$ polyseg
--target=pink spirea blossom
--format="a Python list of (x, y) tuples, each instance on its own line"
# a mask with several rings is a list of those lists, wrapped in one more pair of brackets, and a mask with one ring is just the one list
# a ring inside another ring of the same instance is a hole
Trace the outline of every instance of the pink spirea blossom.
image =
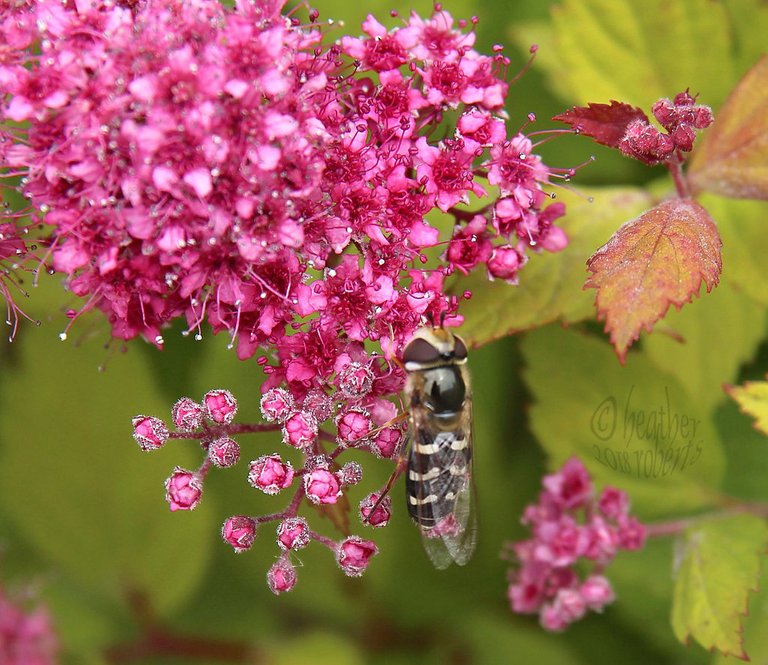
[(337, 562), (347, 576), (356, 577), (362, 575), (369, 564), (372, 557), (378, 553), (378, 547), (371, 541), (365, 540), (356, 536), (350, 536), (339, 544), (337, 552)]
[(173, 473), (165, 482), (166, 496), (166, 500), (169, 504), (171, 511), (186, 510), (192, 510), (197, 507), (202, 495), (202, 484), (199, 478), (193, 472), (183, 469), (180, 467), (176, 467)]
[(228, 518), (223, 525), (221, 533), (224, 540), (233, 547), (235, 552), (240, 553), (250, 549), (256, 537), (257, 525), (254, 520), (245, 516), (239, 515)]
[[(598, 611), (614, 600), (614, 592), (608, 579), (601, 573), (620, 550), (636, 550), (644, 546), (646, 529), (636, 518), (629, 516), (629, 500), (625, 493), (613, 487), (607, 487), (595, 498), (591, 479), (584, 465), (575, 457), (568, 460), (559, 472), (545, 476), (538, 504), (529, 505), (524, 511), (523, 522), (532, 528), (532, 539), (512, 544), (509, 549), (520, 564), (510, 573), (508, 596), (512, 610), (519, 613), (538, 614), (541, 625), (547, 630), (559, 632), (584, 616), (588, 610)], [(592, 572), (582, 580), (575, 567), (582, 561), (591, 562)]]
[(268, 456), (263, 456), (255, 460), (250, 462), (248, 481), (251, 485), (267, 494), (275, 494), (291, 485), (294, 477), (294, 469), (289, 461), (284, 462), (278, 453)]
[(45, 607), (39, 605), (29, 610), (24, 606), (25, 604), (9, 597), (4, 590), (0, 588), (0, 662), (4, 665), (55, 665), (58, 661), (58, 640), (49, 614)]
[(297, 577), (295, 568), (288, 558), (284, 556), (276, 561), (269, 570), (267, 574), (267, 583), (269, 587), (275, 595), (291, 590), (295, 586)]
[(142, 449), (146, 451), (158, 449), (166, 442), (169, 437), (169, 432), (167, 427), (164, 422), (157, 418), (144, 416), (136, 416), (133, 420), (134, 438)]

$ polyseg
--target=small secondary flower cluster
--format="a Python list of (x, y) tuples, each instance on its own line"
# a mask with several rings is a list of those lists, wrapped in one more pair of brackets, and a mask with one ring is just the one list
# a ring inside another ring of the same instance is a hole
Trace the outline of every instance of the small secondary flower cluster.
[[(508, 127), (502, 111), (509, 88), (503, 77), (509, 61), (499, 52), (487, 57), (474, 50), (474, 20), (457, 22), (438, 6), (428, 20), (413, 14), (391, 31), (369, 16), (362, 39), (344, 36), (329, 44), (313, 10), (306, 25), (282, 12), (283, 0), (238, 0), (231, 9), (214, 0), (43, 0), (5, 3), (0, 14), (0, 80), (0, 122), (7, 123), (1, 157), (13, 176), (24, 175), (21, 189), (52, 232), (46, 256), (74, 294), (87, 299), (81, 311), (98, 307), (107, 315), (115, 338), (142, 336), (161, 346), (163, 327), (181, 316), (199, 338), (203, 321), (230, 333), (242, 359), (264, 346), (279, 349), (276, 382), (287, 380), (300, 400), (309, 386), (322, 386), (349, 345), (377, 339), (390, 354), (410, 336), (425, 314), (456, 313), (457, 299), (444, 293), (444, 276), (484, 265), (490, 277), (514, 282), (529, 249), (562, 250), (568, 239), (553, 223), (565, 210), (560, 202), (547, 206), (543, 189), (553, 173), (534, 153), (531, 139)], [(440, 243), (440, 232), (423, 219), (431, 210), (452, 214), (456, 223), (438, 270), (423, 272), (424, 249)], [(498, 197), (475, 212), (455, 206), (486, 195), (480, 177), (498, 189)]]
[[(533, 534), (531, 539), (513, 544), (510, 549), (520, 564), (510, 575), (509, 598), (513, 612), (538, 614), (542, 626), (549, 631), (562, 631), (571, 623), (580, 619), (590, 610), (599, 611), (615, 597), (610, 581), (601, 573), (620, 550), (636, 550), (643, 547), (647, 530), (637, 519), (629, 515), (629, 501), (625, 492), (607, 486), (598, 497), (594, 496), (591, 479), (584, 465), (576, 458), (570, 458), (559, 472), (544, 477), (539, 503), (527, 506), (522, 521), (531, 527)], [(592, 563), (590, 572), (582, 579), (574, 568), (581, 558)]]
[(669, 160), (677, 151), (688, 152), (692, 150), (695, 138), (695, 130), (707, 128), (713, 121), (712, 109), (708, 106), (697, 104), (695, 98), (686, 91), (677, 94), (672, 101), (666, 98), (659, 99), (652, 107), (653, 115), (666, 132), (663, 132), (652, 126), (647, 118), (637, 118), (628, 125), (624, 136), (617, 145), (623, 153), (649, 165), (653, 165)]
[[(207, 392), (200, 403), (184, 396), (172, 408), (172, 421), (176, 430), (171, 432), (165, 422), (153, 416), (138, 416), (133, 419), (134, 437), (144, 451), (160, 449), (169, 439), (198, 439), (207, 456), (195, 472), (177, 466), (165, 483), (166, 497), (172, 511), (194, 509), (201, 501), (204, 481), (212, 467), (226, 468), (236, 465), (240, 458), (240, 445), (233, 439), (233, 435), (283, 429), (284, 443), (300, 451), (303, 461), (298, 469), (278, 453), (261, 456), (249, 462), (247, 480), (252, 487), (270, 495), (293, 488), (293, 498), (282, 512), (260, 516), (235, 515), (227, 519), (222, 528), (222, 537), (238, 554), (252, 547), (259, 526), (269, 522), (277, 522), (276, 536), (281, 555), (267, 574), (268, 585), (276, 594), (292, 589), (296, 582), (296, 571), (289, 555), (315, 540), (331, 550), (344, 573), (350, 576), (361, 576), (378, 550), (374, 542), (352, 535), (337, 542), (310, 529), (307, 520), (297, 514), (305, 499), (311, 504), (320, 508), (334, 504), (341, 500), (347, 487), (358, 484), (362, 477), (362, 467), (356, 462), (350, 461), (340, 466), (336, 457), (349, 447), (361, 448), (360, 436), (347, 446), (339, 442), (329, 454), (323, 451), (323, 440), (335, 441), (331, 435), (320, 436), (314, 416), (294, 409), (288, 391), (278, 388), (266, 393), (261, 402), (262, 413), (269, 422), (249, 425), (232, 423), (239, 405), (230, 391), (218, 389)], [(376, 506), (380, 493), (371, 493), (361, 501), (359, 511), (361, 522), (373, 527), (383, 527), (388, 523), (391, 513), (391, 502), (388, 496)], [(393, 454), (402, 434), (397, 425), (389, 425), (365, 440), (370, 447), (378, 440), (378, 454), (386, 445), (389, 455)], [(351, 438), (361, 429), (361, 419), (370, 424), (362, 410), (351, 410), (338, 421), (338, 431)], [(325, 399), (325, 408), (330, 408), (330, 399)]]
[(22, 605), (12, 601), (0, 587), (0, 662), (4, 665), (54, 665), (57, 661), (58, 643), (48, 611), (41, 605), (29, 612)]

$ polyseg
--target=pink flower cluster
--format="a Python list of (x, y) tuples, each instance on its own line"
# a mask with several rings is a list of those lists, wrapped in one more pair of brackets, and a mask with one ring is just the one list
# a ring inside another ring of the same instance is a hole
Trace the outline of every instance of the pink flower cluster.
[(29, 612), (21, 605), (8, 598), (4, 591), (0, 588), (0, 662), (4, 665), (53, 665), (58, 662), (58, 643), (50, 617), (46, 609), (40, 606)]
[[(508, 128), (504, 118), (506, 57), (477, 53), (472, 23), (455, 20), (438, 7), (428, 20), (414, 14), (390, 31), (371, 16), (363, 23), (363, 38), (327, 36), (314, 11), (306, 24), (282, 14), (283, 0), (240, 0), (230, 9), (213, 0), (79, 1), (43, 0), (5, 4), (0, 11), (0, 40), (11, 48), (0, 50), (0, 122), (10, 122), (2, 158), (23, 177), (23, 193), (53, 231), (45, 260), (65, 276), (70, 291), (85, 299), (82, 309), (100, 308), (117, 338), (141, 336), (161, 346), (163, 327), (180, 316), (199, 337), (203, 322), (232, 336), (241, 359), (251, 357), (260, 346), (279, 349), (273, 384), (287, 380), (298, 398), (344, 368), (339, 358), (360, 355), (365, 340), (378, 340), (389, 354), (410, 336), (425, 314), (456, 313), (457, 299), (444, 294), (444, 277), (483, 265), (491, 277), (514, 282), (530, 248), (558, 251), (568, 240), (553, 223), (564, 212), (561, 203), (545, 207), (551, 170), (540, 161), (529, 138)], [(448, 213), (456, 222), (440, 264), (425, 270), (423, 250), (441, 242), (441, 232), (424, 219), (432, 211)], [(498, 189), (498, 196), (484, 207), (468, 210), (469, 197), (487, 197), (482, 178)], [(452, 128), (443, 120), (457, 118)]]
[[(373, 542), (353, 535), (337, 541), (313, 531), (304, 517), (299, 516), (299, 509), (305, 504), (321, 509), (339, 502), (348, 488), (358, 484), (363, 476), (362, 466), (353, 460), (340, 465), (336, 458), (353, 445), (336, 440), (332, 434), (318, 430), (314, 416), (294, 410), (289, 392), (277, 387), (264, 395), (260, 404), (267, 423), (241, 424), (232, 422), (239, 406), (230, 391), (219, 389), (208, 391), (199, 403), (188, 397), (180, 398), (171, 410), (174, 432), (160, 418), (140, 415), (133, 419), (133, 436), (143, 451), (157, 450), (172, 439), (197, 439), (206, 454), (199, 467), (194, 471), (176, 467), (165, 483), (166, 499), (172, 511), (195, 509), (202, 499), (204, 482), (212, 467), (227, 468), (237, 465), (240, 458), (240, 446), (231, 436), (281, 430), (286, 449), (303, 460), (297, 467), (277, 453), (259, 456), (248, 464), (247, 481), (253, 488), (271, 496), (292, 489), (292, 498), (282, 512), (257, 516), (233, 515), (226, 520), (221, 531), (222, 538), (238, 553), (251, 549), (261, 524), (276, 522), (276, 542), (282, 554), (267, 574), (268, 586), (277, 594), (292, 589), (297, 579), (291, 553), (304, 548), (313, 540), (329, 548), (343, 572), (349, 576), (361, 576), (378, 550)], [(385, 527), (391, 515), (391, 500), (388, 496), (376, 506), (380, 493), (371, 493), (360, 502), (359, 516), (362, 523), (372, 527)], [(377, 433), (396, 432), (398, 439), (390, 434), (386, 442), (400, 441), (401, 431), (397, 425), (389, 425)], [(330, 400), (314, 399), (329, 409)], [(314, 424), (311, 431), (305, 429), (309, 420)], [(325, 444), (331, 444), (332, 450), (325, 452)], [(302, 445), (298, 445), (296, 436), (301, 436)], [(360, 415), (364, 410), (347, 412)], [(289, 429), (284, 423), (295, 422)], [(366, 445), (376, 438), (371, 435)]]
[(692, 150), (696, 131), (708, 127), (713, 121), (713, 115), (710, 107), (696, 103), (695, 98), (686, 91), (676, 95), (672, 101), (666, 98), (658, 100), (652, 107), (653, 115), (666, 132), (661, 132), (650, 124), (647, 118), (635, 120), (628, 125), (624, 136), (617, 145), (623, 153), (651, 165), (669, 160), (677, 151), (688, 152)]
[[(584, 465), (575, 457), (568, 460), (559, 472), (544, 477), (539, 502), (528, 506), (524, 512), (523, 523), (531, 527), (533, 534), (531, 539), (513, 544), (510, 548), (520, 564), (511, 574), (508, 594), (513, 612), (538, 614), (541, 625), (549, 631), (562, 631), (571, 623), (580, 619), (590, 610), (599, 611), (615, 597), (610, 581), (601, 573), (620, 550), (638, 550), (644, 546), (646, 529), (636, 518), (629, 515), (629, 501), (625, 492), (607, 486), (598, 497), (594, 496), (591, 479)], [(575, 568), (581, 559), (591, 562), (591, 570), (582, 578)]]

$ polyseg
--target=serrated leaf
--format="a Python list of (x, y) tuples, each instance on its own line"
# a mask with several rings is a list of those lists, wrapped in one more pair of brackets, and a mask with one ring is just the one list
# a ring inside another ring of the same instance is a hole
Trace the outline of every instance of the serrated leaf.
[(575, 454), (586, 464), (598, 485), (614, 485), (630, 493), (634, 508), (641, 516), (675, 514), (714, 505), (725, 468), (723, 445), (706, 410), (692, 400), (675, 378), (661, 371), (641, 353), (634, 354), (625, 367), (617, 364), (609, 345), (599, 339), (574, 331), (551, 326), (526, 334), (522, 346), (527, 367), (524, 376), (534, 402), (529, 412), (532, 431), (549, 456), (551, 466), (556, 467)]
[(553, 120), (559, 121), (569, 125), (580, 134), (591, 137), (597, 142), (610, 147), (617, 147), (620, 141), (626, 133), (628, 125), (636, 120), (648, 121), (646, 114), (639, 108), (613, 100), (608, 104), (590, 103), (585, 107), (574, 107), (554, 117)]
[[(644, 341), (643, 351), (659, 368), (677, 377), (680, 384), (686, 388), (690, 397), (708, 411), (726, 398), (722, 384), (736, 382), (741, 365), (753, 357), (766, 331), (766, 308), (735, 289), (723, 276), (723, 283), (708, 296), (699, 300), (694, 306), (668, 312), (663, 323), (657, 326), (656, 332)], [(711, 331), (718, 339), (717, 350), (713, 349), (711, 339), (702, 331)]]
[(680, 308), (698, 294), (703, 280), (708, 292), (717, 284), (722, 266), (720, 251), (722, 243), (716, 227), (706, 210), (693, 200), (672, 198), (622, 226), (587, 262), (591, 275), (584, 287), (597, 289), (596, 304), (599, 320), (603, 320), (619, 358), (623, 363), (627, 351), (643, 329), (650, 332), (655, 322), (664, 316), (670, 305)]
[(674, 631), (679, 640), (685, 643), (692, 637), (705, 648), (748, 660), (742, 641), (742, 620), (747, 610), (749, 591), (756, 591), (760, 573), (760, 560), (768, 545), (768, 526), (763, 520), (751, 515), (737, 515), (731, 517), (702, 520), (687, 529), (676, 556), (676, 576), (671, 619)]
[(731, 386), (727, 387), (728, 394), (737, 402), (742, 413), (749, 415), (755, 419), (754, 427), (764, 434), (768, 435), (768, 382), (764, 381), (749, 381), (739, 386)]
[(559, 68), (549, 70), (551, 79), (559, 79), (558, 88), (567, 85), (571, 92), (567, 98), (581, 104), (598, 99), (616, 99), (645, 108), (660, 97), (669, 97), (687, 88), (700, 93), (702, 102), (716, 106), (725, 98), (733, 78), (732, 45), (730, 18), (723, 5), (705, 0), (647, 0), (640, 4), (633, 0), (564, 0), (552, 13)]
[(558, 198), (566, 203), (566, 215), (561, 223), (569, 238), (569, 245), (562, 252), (534, 254), (520, 272), (519, 284), (515, 286), (502, 282), (489, 283), (484, 272), (475, 271), (467, 277), (458, 278), (451, 285), (451, 292), (459, 294), (466, 290), (472, 291), (473, 297), (461, 305), (461, 312), (465, 320), (460, 333), (471, 346), (478, 346), (512, 333), (543, 325), (556, 320), (572, 322), (590, 318), (593, 312), (593, 298), (580, 288), (585, 272), (585, 263), (596, 247), (624, 221), (645, 209), (651, 202), (651, 196), (638, 188), (605, 188), (598, 190), (584, 190), (583, 194), (593, 197), (592, 203), (566, 192)]
[(688, 174), (689, 183), (697, 190), (706, 190), (737, 198), (768, 199), (768, 56), (764, 55), (740, 81), (716, 116), (714, 124), (705, 134), (702, 142), (692, 157)]

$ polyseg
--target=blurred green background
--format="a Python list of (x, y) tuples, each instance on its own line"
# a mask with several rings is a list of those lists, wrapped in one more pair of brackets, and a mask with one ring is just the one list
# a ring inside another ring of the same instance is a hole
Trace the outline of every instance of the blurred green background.
[[(168, 418), (171, 404), (183, 394), (198, 399), (210, 388), (227, 387), (240, 399), (240, 422), (257, 421), (261, 372), (254, 362), (239, 362), (223, 337), (196, 342), (170, 330), (162, 353), (141, 341), (110, 344), (107, 327), (97, 315), (78, 322), (66, 344), (58, 340), (70, 305), (55, 275), (44, 279), (26, 308), (43, 326), (24, 325), (16, 341), (0, 345), (0, 578), (10, 587), (32, 584), (51, 607), (64, 647), (64, 662), (87, 665), (111, 662), (151, 664), (249, 662), (275, 664), (491, 664), (701, 663), (728, 660), (676, 642), (669, 623), (674, 555), (671, 541), (653, 541), (643, 552), (621, 555), (609, 571), (620, 599), (603, 614), (590, 616), (561, 635), (544, 634), (534, 619), (511, 614), (506, 597), (507, 564), (500, 556), (504, 543), (527, 537), (518, 520), (524, 505), (536, 499), (542, 474), (574, 453), (582, 456), (600, 485), (610, 482), (628, 489), (640, 518), (651, 520), (706, 509), (717, 491), (765, 501), (766, 444), (721, 392), (721, 384), (762, 376), (768, 368), (766, 334), (765, 204), (706, 199), (724, 237), (724, 280), (715, 292), (668, 316), (621, 367), (593, 318), (593, 293), (582, 292), (586, 258), (624, 221), (636, 216), (670, 185), (658, 171), (641, 167), (580, 137), (564, 136), (540, 148), (548, 164), (571, 167), (596, 154), (598, 160), (578, 173), (576, 196), (561, 191), (572, 211), (565, 223), (573, 242), (561, 256), (532, 258), (518, 289), (498, 284), (467, 303), (467, 328), (477, 340), (492, 322), (501, 330), (544, 327), (487, 344), (470, 355), (474, 383), (480, 530), (478, 550), (468, 566), (435, 572), (422, 551), (417, 530), (405, 514), (400, 484), (393, 491), (395, 514), (390, 526), (374, 533), (354, 523), (352, 531), (375, 539), (381, 550), (362, 579), (344, 578), (327, 550), (315, 545), (302, 552), (295, 591), (276, 598), (266, 587), (265, 574), (277, 553), (271, 526), (264, 527), (252, 550), (236, 557), (217, 532), (228, 515), (269, 513), (282, 508), (285, 499), (262, 496), (247, 485), (245, 464), (209, 475), (201, 505), (194, 513), (169, 514), (162, 483), (175, 465), (195, 468), (202, 454), (193, 442), (176, 442), (153, 454), (141, 454), (131, 437), (130, 418), (139, 413)], [(443, 5), (457, 17), (479, 16), (477, 49), (488, 53), (494, 43), (508, 43), (512, 74), (524, 65), (528, 44), (540, 44), (538, 61), (509, 94), (512, 127), (534, 111), (542, 128), (556, 126), (547, 119), (573, 104), (616, 98), (646, 107), (689, 86), (716, 109), (762, 48), (768, 25), (765, 4), (736, 0), (607, 1), (568, 2), (553, 16), (549, 2), (455, 1)], [(632, 387), (640, 408), (652, 411), (669, 392), (678, 410), (703, 420), (701, 462), (665, 478), (626, 475), (599, 464), (590, 420), (604, 397), (624, 398)], [(321, 16), (343, 19), (352, 34), (368, 11), (385, 19), (392, 8), (429, 15), (430, 3), (318, 1)], [(196, 656), (152, 657), (129, 650), (148, 622), (165, 630), (158, 638), (180, 637)], [(754, 662), (768, 662), (768, 597), (754, 597), (746, 634)], [(392, 465), (365, 457), (363, 482), (348, 493), (353, 505), (385, 480)], [(282, 448), (277, 436), (240, 437), (244, 461)], [(315, 528), (336, 537), (331, 523), (311, 514)]]

